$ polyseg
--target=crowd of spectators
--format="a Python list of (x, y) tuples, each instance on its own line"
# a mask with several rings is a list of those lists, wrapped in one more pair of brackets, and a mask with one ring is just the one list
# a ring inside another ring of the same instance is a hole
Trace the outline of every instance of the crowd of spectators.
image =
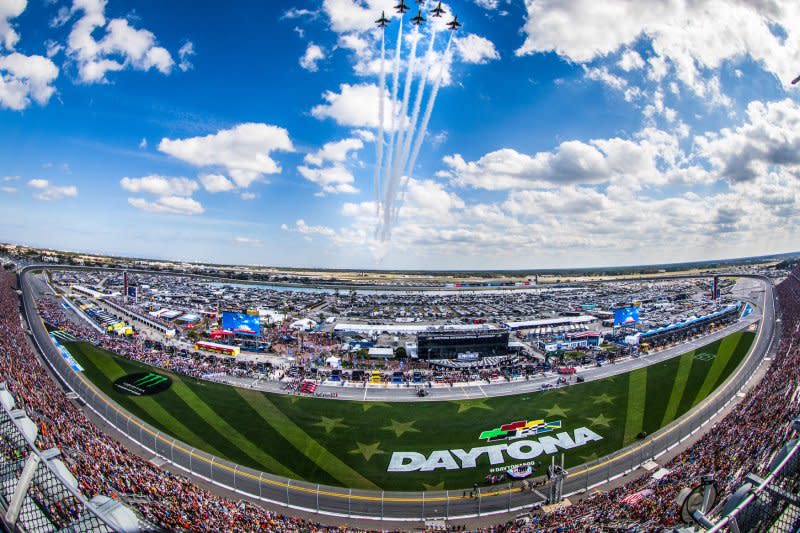
[[(41, 449), (57, 447), (63, 451), (65, 462), (78, 479), (82, 491), (89, 497), (100, 494), (113, 496), (136, 495), (136, 508), (147, 520), (170, 530), (213, 531), (305, 531), (309, 532), (352, 531), (345, 526), (333, 527), (264, 510), (254, 505), (222, 498), (199, 487), (186, 478), (159, 468), (128, 451), (123, 445), (98, 430), (66, 396), (64, 392), (47, 374), (25, 338), (20, 322), (19, 303), (13, 275), (3, 272), (0, 276), (0, 373), (18, 402), (41, 429), (37, 444)], [(790, 423), (798, 411), (795, 395), (800, 356), (800, 278), (791, 276), (777, 287), (782, 315), (783, 336), (777, 353), (763, 380), (699, 441), (665, 465), (670, 472), (660, 480), (644, 477), (605, 493), (599, 493), (549, 514), (534, 516), (525, 526), (512, 522), (474, 531), (479, 533), (606, 530), (647, 531), (667, 530), (679, 522), (675, 500), (678, 491), (700, 475), (713, 474), (722, 494), (728, 495), (738, 488), (744, 476), (750, 472), (762, 474), (772, 455), (791, 435)], [(68, 506), (60, 511), (62, 523), (74, 510)], [(633, 494), (647, 494), (641, 498), (625, 498)]]

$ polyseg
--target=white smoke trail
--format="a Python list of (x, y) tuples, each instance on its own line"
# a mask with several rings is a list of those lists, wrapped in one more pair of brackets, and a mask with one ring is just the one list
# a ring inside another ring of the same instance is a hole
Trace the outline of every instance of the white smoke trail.
[(379, 208), (380, 196), (380, 175), (383, 158), (384, 130), (384, 112), (385, 76), (385, 29), (381, 29), (381, 60), (379, 80), (379, 127), (376, 142), (376, 162), (373, 182), (375, 195), (376, 213)]
[(391, 220), (388, 217), (393, 210), (397, 193), (400, 177), (404, 164), (402, 157), (402, 153), (405, 142), (405, 136), (408, 132), (405, 117), (407, 116), (411, 87), (413, 82), (416, 57), (416, 51), (419, 38), (419, 32), (417, 27), (415, 26), (412, 45), (410, 53), (410, 58), (407, 62), (406, 69), (406, 75), (403, 93), (403, 96), (399, 118), (403, 123), (398, 126), (398, 133), (393, 148), (393, 163), (390, 178), (385, 191), (385, 210), (384, 214), (385, 224)]
[(427, 128), (434, 106), (445, 70), (449, 68), (451, 44), (453, 37), (453, 33), (451, 33), (446, 46), (439, 72), (428, 100), (424, 116), (422, 121), (420, 130), (414, 142), (414, 146), (406, 173), (407, 177), (403, 190), (401, 194), (401, 198), (393, 212), (390, 216), (396, 220), (399, 213), (399, 209), (404, 199), (406, 188), (412, 176), (416, 160), (423, 141), (427, 132)]
[(380, 186), (380, 190), (387, 190), (385, 185), (391, 174), (393, 153), (396, 134), (396, 125), (397, 103), (399, 76), (400, 53), (402, 44), (403, 14), (401, 14), (395, 53), (392, 89), (392, 97), (391, 102), (392, 106), (391, 119), (391, 129), (388, 150), (388, 155), (383, 178)]
[(410, 124), (410, 132), (406, 135), (402, 155), (402, 161), (401, 172), (408, 174), (407, 166), (412, 141), (413, 141), (417, 123), (421, 109), (421, 105), (428, 76), (430, 70), (432, 53), (434, 46), (437, 33), (436, 27), (433, 26), (429, 44), (425, 58), (425, 65), (418, 86)]

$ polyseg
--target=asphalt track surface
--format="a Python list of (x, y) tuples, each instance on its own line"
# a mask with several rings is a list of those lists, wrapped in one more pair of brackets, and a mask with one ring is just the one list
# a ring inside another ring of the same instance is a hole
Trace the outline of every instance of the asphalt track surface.
[[(544, 495), (539, 492), (521, 492), (519, 484), (506, 484), (482, 489), (473, 497), (465, 491), (400, 492), (375, 492), (323, 486), (279, 477), (242, 467), (197, 450), (153, 428), (124, 411), (101, 392), (84, 376), (71, 370), (53, 345), (35, 308), (30, 272), (43, 266), (33, 266), (22, 270), (21, 281), (26, 317), (35, 343), (53, 371), (66, 386), (78, 394), (91, 410), (141, 446), (180, 468), (208, 481), (271, 503), (311, 512), (343, 517), (396, 520), (455, 519), (521, 510), (543, 503)], [(585, 491), (631, 471), (646, 461), (657, 457), (686, 439), (725, 407), (759, 367), (768, 351), (777, 349), (775, 321), (775, 298), (771, 281), (758, 277), (763, 281), (757, 308), (763, 319), (750, 353), (726, 383), (692, 411), (645, 439), (611, 455), (573, 469), (564, 483), (564, 495)], [(621, 371), (622, 363), (601, 368), (592, 380), (658, 362), (655, 356), (629, 360), (629, 366)], [(489, 386), (492, 395), (521, 393), (537, 389), (540, 383), (520, 382)], [(455, 392), (445, 388), (440, 397), (428, 396), (429, 400), (453, 399)], [(392, 391), (399, 396), (386, 399), (399, 400), (410, 391), (401, 389)], [(714, 340), (708, 336), (697, 341), (699, 346)], [(368, 399), (379, 401), (380, 397), (368, 394)], [(670, 355), (665, 351), (656, 355), (666, 358)], [(679, 351), (694, 349), (684, 344)], [(463, 391), (459, 391), (458, 399), (464, 399)], [(612, 373), (599, 375), (602, 370)], [(337, 388), (341, 399), (341, 388)]]

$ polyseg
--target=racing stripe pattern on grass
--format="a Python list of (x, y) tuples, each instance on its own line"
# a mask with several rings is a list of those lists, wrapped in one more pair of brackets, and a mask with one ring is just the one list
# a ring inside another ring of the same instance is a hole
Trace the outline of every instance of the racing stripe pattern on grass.
[(623, 440), (623, 444), (627, 444), (635, 440), (637, 434), (641, 432), (643, 427), (645, 406), (647, 389), (647, 375), (648, 367), (635, 370), (629, 374), (629, 382), (627, 404), (627, 411), (625, 421), (625, 430)]
[[(435, 450), (473, 449), (494, 444), (480, 438), (482, 432), (519, 420), (561, 421), (562, 430), (571, 436), (577, 428), (588, 427), (602, 439), (565, 451), (565, 461), (568, 468), (608, 454), (634, 441), (641, 430), (651, 433), (685, 413), (702, 394), (711, 393), (734, 371), (752, 343), (753, 333), (734, 333), (726, 343), (715, 342), (681, 356), (634, 371), (562, 388), (468, 401), (390, 403), (346, 401), (280, 395), (244, 389), (178, 375), (116, 356), (87, 343), (70, 343), (66, 346), (86, 370), (85, 375), (101, 390), (134, 415), (190, 445), (239, 464), (309, 482), (348, 486), (356, 489), (415, 490), (436, 486), (457, 490), (481, 482), (492, 466), (487, 453), (480, 456), (475, 467), (432, 471), (388, 472), (388, 465), (393, 452), (413, 452), (428, 456)], [(116, 392), (112, 382), (123, 375), (154, 370), (173, 379), (171, 388), (144, 398)], [(550, 459), (543, 453), (538, 459), (545, 463)], [(543, 465), (535, 471), (536, 476), (545, 472)], [(504, 465), (511, 466), (517, 462), (509, 458)]]

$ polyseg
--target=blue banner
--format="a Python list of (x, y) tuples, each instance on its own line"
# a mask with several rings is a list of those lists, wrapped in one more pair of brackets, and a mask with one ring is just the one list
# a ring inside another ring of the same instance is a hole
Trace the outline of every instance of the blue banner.
[(614, 309), (614, 322), (615, 326), (628, 325), (634, 325), (640, 321), (639, 314), (639, 307), (626, 307), (622, 308)]

